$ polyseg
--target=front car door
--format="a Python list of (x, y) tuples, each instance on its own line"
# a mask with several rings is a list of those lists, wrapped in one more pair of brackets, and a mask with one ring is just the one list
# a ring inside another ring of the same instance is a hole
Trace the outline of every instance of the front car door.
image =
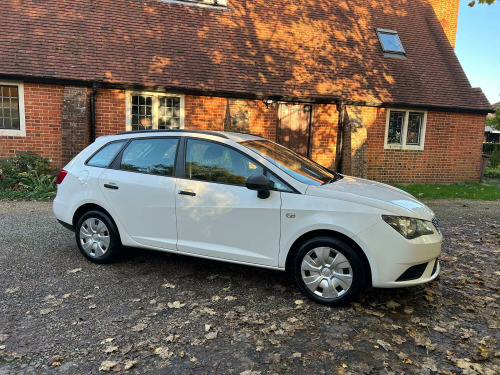
[(99, 177), (99, 186), (107, 201), (115, 213), (114, 217), (120, 221), (131, 238), (139, 244), (170, 250), (176, 250), (177, 234), (175, 211), (175, 187), (176, 181), (174, 177), (175, 162), (179, 139), (175, 137), (158, 137), (156, 138), (141, 138), (133, 139), (118, 156), (111, 168), (105, 170)]
[(255, 173), (265, 173), (262, 166), (239, 151), (225, 144), (205, 139), (187, 138), (184, 155), (181, 159), (184, 164), (183, 178), (178, 178), (176, 188), (176, 202), (178, 238), (177, 249), (182, 252), (233, 261), (269, 266), (278, 266), (279, 241), (280, 237), (280, 221), (281, 193), (273, 190), (268, 199), (259, 199), (256, 192), (246, 189), (245, 184), (246, 178)]

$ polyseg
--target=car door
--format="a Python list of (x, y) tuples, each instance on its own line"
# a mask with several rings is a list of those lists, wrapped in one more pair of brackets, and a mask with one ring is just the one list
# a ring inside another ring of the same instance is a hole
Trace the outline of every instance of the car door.
[(183, 160), (184, 169), (183, 174), (184, 178), (178, 178), (176, 188), (177, 225), (178, 235), (177, 249), (182, 252), (228, 260), (277, 267), (279, 249), (281, 192), (272, 191), (268, 199), (259, 199), (256, 192), (245, 188), (246, 178), (255, 173), (263, 173), (263, 167), (247, 156), (233, 148), (221, 143), (203, 139), (187, 138)]
[(118, 156), (111, 167), (101, 174), (99, 178), (99, 186), (106, 200), (114, 212), (114, 217), (120, 221), (131, 238), (139, 244), (172, 250), (176, 249), (177, 235), (175, 209), (175, 189), (176, 179), (174, 178), (175, 162), (179, 138), (167, 137), (143, 138), (133, 139)]

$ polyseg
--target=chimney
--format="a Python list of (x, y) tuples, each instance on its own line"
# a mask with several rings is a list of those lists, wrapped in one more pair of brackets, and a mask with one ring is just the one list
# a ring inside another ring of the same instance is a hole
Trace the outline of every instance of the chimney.
[(453, 48), (455, 47), (456, 35), (458, 18), (459, 6), (459, 0), (428, 0), (432, 7), (433, 7), (436, 14), (437, 18), (441, 24), (444, 31), (447, 36), (449, 41)]

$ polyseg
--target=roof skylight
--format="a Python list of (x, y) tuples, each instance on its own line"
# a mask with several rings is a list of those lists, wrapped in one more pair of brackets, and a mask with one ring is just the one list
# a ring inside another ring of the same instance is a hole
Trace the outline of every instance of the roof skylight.
[(376, 31), (381, 45), (384, 52), (388, 53), (401, 54), (405, 55), (405, 51), (400, 40), (399, 36), (397, 31), (385, 29), (377, 28)]

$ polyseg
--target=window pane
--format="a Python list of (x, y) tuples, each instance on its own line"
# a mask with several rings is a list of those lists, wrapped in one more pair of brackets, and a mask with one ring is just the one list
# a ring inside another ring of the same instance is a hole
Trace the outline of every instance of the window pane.
[(153, 98), (152, 96), (140, 95), (132, 95), (132, 130), (143, 130), (152, 128), (153, 120), (152, 112), (153, 108), (152, 106)]
[(0, 87), (0, 128), (7, 129), (20, 129), (19, 112), (19, 103), (18, 90), (17, 86), (10, 86), (4, 85)]
[(384, 51), (389, 52), (395, 52), (404, 53), (404, 50), (400, 41), (399, 37), (397, 33), (388, 33), (380, 31), (378, 31), (378, 32), (382, 46)]
[(92, 157), (86, 164), (90, 166), (101, 167), (108, 167), (119, 151), (125, 142), (126, 141), (120, 141), (111, 143), (105, 146)]
[(263, 169), (250, 159), (238, 152), (230, 148), (223, 145), (211, 142), (196, 140), (188, 140), (186, 156), (186, 177), (191, 179), (223, 183), (241, 185), (245, 185), (246, 179), (251, 175), (257, 173), (263, 173)]
[(159, 127), (167, 129), (175, 128), (179, 128), (180, 124), (178, 120), (179, 120), (180, 106), (180, 97), (159, 97)]
[(390, 111), (389, 122), (388, 133), (387, 144), (401, 144), (401, 137), (405, 116), (405, 112), (399, 111)]
[(407, 137), (406, 144), (413, 145), (420, 145), (420, 140), (421, 128), (423, 120), (423, 113), (418, 113), (410, 112), (409, 115), (408, 124)]
[(291, 188), (286, 185), (282, 180), (272, 173), (268, 171), (266, 176), (270, 179), (272, 187), (271, 188), (279, 191), (288, 192), (294, 192)]
[(129, 144), (123, 153), (120, 168), (129, 171), (168, 176), (173, 175), (178, 139), (174, 138), (167, 139), (159, 138), (157, 139), (152, 139), (134, 140)]

